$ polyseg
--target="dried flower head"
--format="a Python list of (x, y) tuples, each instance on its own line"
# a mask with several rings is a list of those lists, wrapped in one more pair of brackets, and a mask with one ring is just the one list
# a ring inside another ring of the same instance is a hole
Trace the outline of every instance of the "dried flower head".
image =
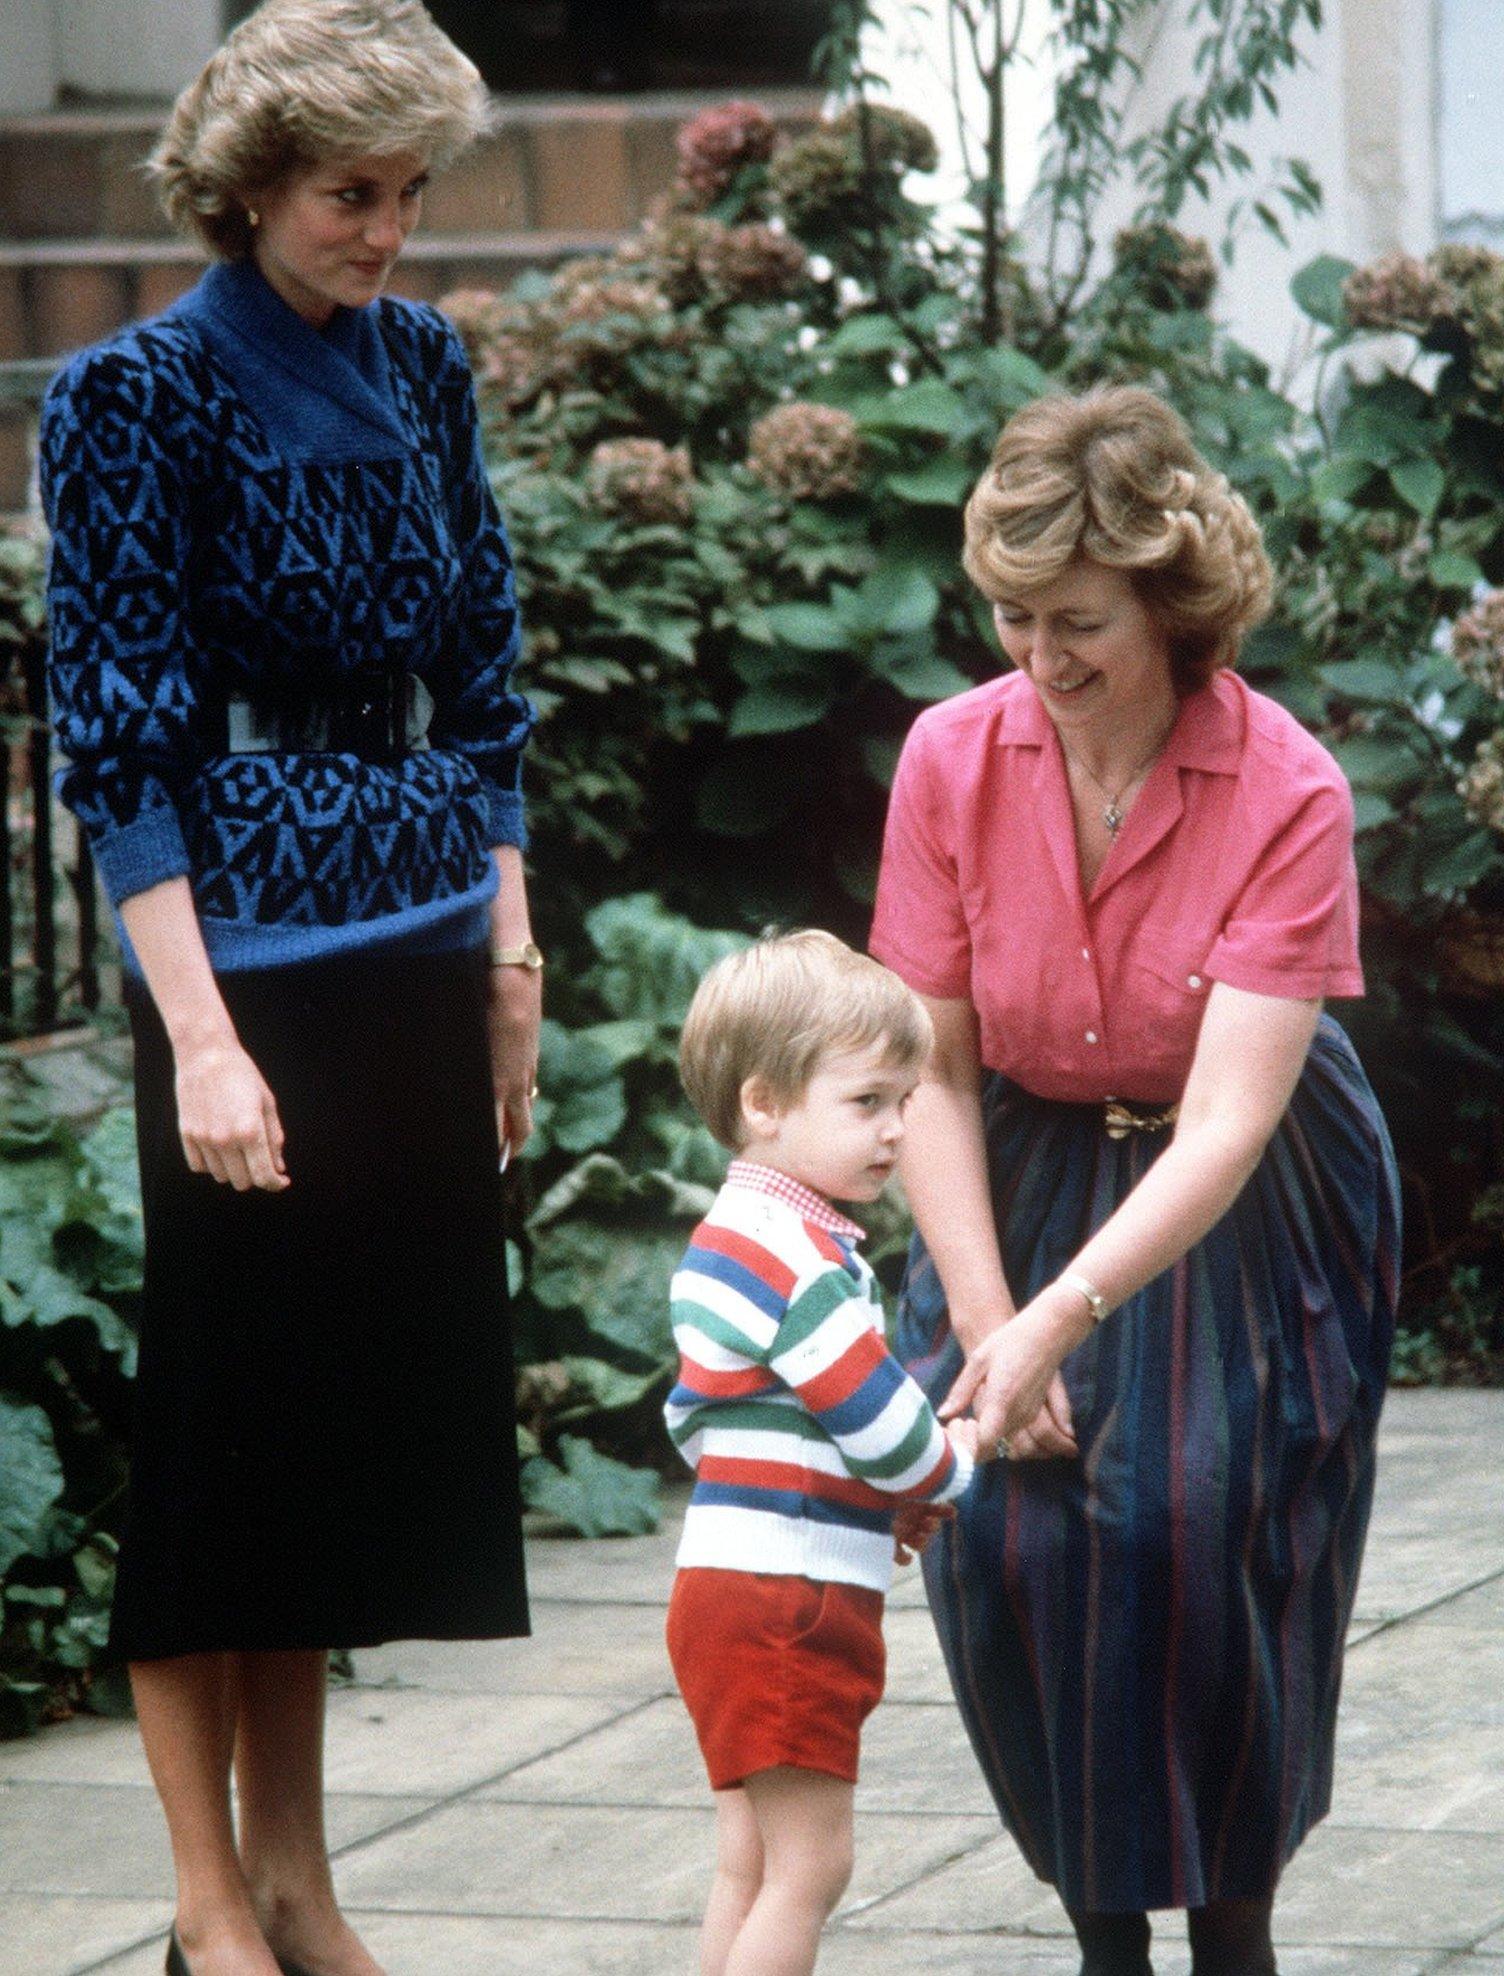
[(680, 129), (676, 141), (678, 162), (677, 187), (686, 205), (704, 209), (726, 192), (744, 166), (765, 163), (772, 156), (777, 137), (777, 127), (762, 106), (744, 100), (708, 107)]
[(824, 500), (854, 492), (860, 487), (863, 456), (861, 435), (855, 419), (843, 409), (796, 401), (769, 411), (752, 427), (747, 464), (755, 477), (770, 489), (795, 499)]
[(1149, 300), (1156, 308), (1202, 310), (1209, 304), (1219, 276), (1215, 257), (1206, 240), (1163, 223), (1122, 229), (1113, 241), (1116, 265), (1136, 278)]
[(937, 169), (940, 154), (933, 132), (921, 118), (904, 109), (882, 104), (853, 104), (838, 114), (828, 127), (854, 144), (859, 157), (864, 155), (863, 146), (868, 146), (873, 162), (900, 173), (912, 170), (927, 172)]
[(1431, 264), (1411, 255), (1395, 252), (1354, 271), (1344, 284), (1343, 299), (1348, 320), (1356, 327), (1380, 330), (1400, 330), (1424, 336), (1451, 311), (1453, 300), (1449, 283)]
[(1467, 810), (1480, 822), (1504, 836), (1504, 732), (1496, 732), (1480, 744), (1473, 763), (1457, 785)]
[(859, 154), (846, 138), (829, 128), (820, 128), (808, 134), (778, 154), (771, 168), (771, 186), (793, 229), (798, 232), (822, 230), (849, 224), (861, 194), (862, 174)]
[(696, 259), (698, 272), (706, 287), (736, 300), (776, 299), (797, 290), (806, 272), (808, 253), (801, 243), (786, 232), (760, 222), (726, 228), (707, 221), (699, 240)]
[(692, 465), (686, 447), (671, 448), (654, 438), (625, 438), (600, 442), (592, 452), (586, 473), (590, 501), (600, 510), (640, 524), (688, 522), (692, 513)]
[(510, 306), (492, 290), (473, 288), (451, 291), (440, 298), (438, 306), (455, 326), (473, 363), (477, 362), (487, 341), (503, 332)]
[(1460, 671), (1494, 696), (1504, 700), (1504, 590), (1495, 589), (1488, 592), (1468, 611), (1456, 620), (1451, 632), (1451, 652)]

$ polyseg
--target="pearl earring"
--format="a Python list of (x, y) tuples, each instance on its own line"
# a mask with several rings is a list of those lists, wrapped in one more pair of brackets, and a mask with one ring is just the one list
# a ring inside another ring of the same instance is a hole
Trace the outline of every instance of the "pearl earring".
[(258, 211), (252, 208), (247, 208), (247, 216), (249, 224), (253, 229), (259, 226), (260, 222), (260, 215)]

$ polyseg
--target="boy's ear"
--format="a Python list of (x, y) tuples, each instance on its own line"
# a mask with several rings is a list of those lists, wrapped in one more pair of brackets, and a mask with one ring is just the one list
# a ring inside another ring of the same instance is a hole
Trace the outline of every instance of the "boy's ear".
[(744, 1080), (740, 1088), (739, 1097), (743, 1122), (750, 1138), (767, 1139), (775, 1132), (782, 1112), (765, 1077), (755, 1073)]

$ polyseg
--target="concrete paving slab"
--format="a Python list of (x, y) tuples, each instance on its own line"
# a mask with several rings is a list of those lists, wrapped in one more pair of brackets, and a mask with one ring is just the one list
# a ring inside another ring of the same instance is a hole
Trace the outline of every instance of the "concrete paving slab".
[(1375, 1947), (1469, 1948), (1504, 1923), (1504, 1834), (1442, 1831), (1421, 1833), (1349, 1828), (1327, 1824), (1315, 1830), (1289, 1867), (1281, 1884), (1278, 1908), (1280, 1940), (1308, 1944), (1355, 1942)]
[(710, 1789), (688, 1714), (677, 1694), (642, 1705), (573, 1742), (568, 1748), (519, 1767), (475, 1793), (478, 1800), (620, 1806), (639, 1805), (703, 1810), (710, 1800)]
[(1343, 1704), (1356, 1722), (1380, 1725), (1402, 1720), (1412, 1731), (1504, 1726), (1504, 1633), (1437, 1624), (1428, 1617), (1407, 1622), (1366, 1641), (1349, 1651), (1345, 1664)]
[(554, 1693), (635, 1699), (675, 1692), (664, 1640), (664, 1607), (597, 1600), (589, 1604), (534, 1599), (532, 1613), (534, 1631), (530, 1640), (403, 1642), (357, 1652), (354, 1657), (356, 1684), (367, 1687), (384, 1685), (500, 1697)]
[[(1008, 1836), (999, 1832), (995, 1818), (975, 1821), (977, 1831), (988, 1835), (938, 1868), (850, 1914), (847, 1925), (864, 1933), (896, 1930), (902, 1933), (969, 1934), (1000, 1931), (1070, 1938), (1069, 1922), (1053, 1889), (1038, 1881)], [(866, 1824), (858, 1835), (858, 1853), (866, 1837)]]
[(886, 1614), (885, 1633), (888, 1647), (887, 1700), (904, 1703), (952, 1703), (952, 1689), (928, 1607), (900, 1608)]
[[(342, 1884), (357, 1906), (540, 1918), (693, 1923), (702, 1911), (713, 1855), (713, 1811), (636, 1806), (625, 1816), (615, 1807), (552, 1805), (546, 1818), (530, 1806), (470, 1799), (436, 1811), (408, 1828), (360, 1847), (342, 1862)], [(851, 1899), (877, 1900), (987, 1837), (992, 1820), (933, 1817), (922, 1822), (874, 1817), (864, 1821)]]
[[(48, 1896), (86, 1895), (113, 1900), (159, 1900), (172, 1895), (172, 1872), (166, 1833), (152, 1792), (146, 1788), (91, 1785), (9, 1784), (0, 1787), (0, 1893)], [(425, 1806), (422, 1798), (332, 1796), (327, 1803), (331, 1845), (340, 1847), (384, 1829)]]
[[(171, 1903), (165, 1900), (140, 1901), (96, 1899), (75, 1895), (49, 1896), (8, 1894), (0, 1905), (0, 1970), (13, 1973), (34, 1972), (40, 1976), (97, 1963), (147, 1936), (165, 1936), (171, 1921)], [(154, 1963), (155, 1976), (160, 1976), (162, 1954), (159, 1948)]]
[(562, 1601), (593, 1605), (603, 1601), (665, 1605), (672, 1582), (683, 1511), (688, 1499), (688, 1487), (676, 1486), (664, 1491), (664, 1518), (658, 1532), (639, 1538), (585, 1542), (573, 1537), (530, 1534), (527, 1550), (527, 1576), (530, 1595), (535, 1601)]
[(1492, 1833), (1504, 1830), (1504, 1728), (1454, 1724), (1417, 1730), (1406, 1720), (1378, 1709), (1369, 1713), (1345, 1707), (1329, 1823), (1414, 1830), (1450, 1829)]

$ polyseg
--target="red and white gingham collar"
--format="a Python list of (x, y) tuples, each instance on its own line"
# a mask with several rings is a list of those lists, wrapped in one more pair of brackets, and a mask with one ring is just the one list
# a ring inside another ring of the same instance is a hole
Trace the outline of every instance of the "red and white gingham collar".
[(866, 1232), (861, 1226), (839, 1212), (823, 1196), (779, 1170), (755, 1161), (738, 1159), (731, 1162), (726, 1175), (726, 1183), (773, 1196), (791, 1206), (806, 1220), (835, 1235), (858, 1241), (865, 1239)]

